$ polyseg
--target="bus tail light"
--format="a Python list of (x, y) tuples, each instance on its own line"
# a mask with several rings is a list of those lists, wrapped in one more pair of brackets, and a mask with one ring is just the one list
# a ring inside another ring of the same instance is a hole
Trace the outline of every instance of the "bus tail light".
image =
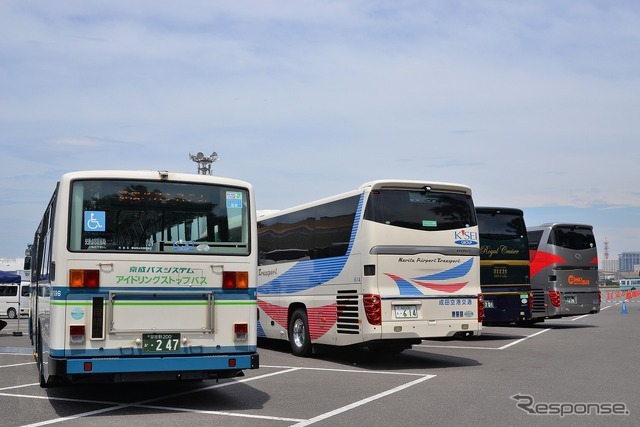
[(75, 344), (79, 344), (84, 343), (85, 333), (85, 326), (83, 325), (70, 325), (69, 327), (70, 343)]
[(92, 270), (70, 269), (69, 272), (69, 287), (74, 288), (99, 288), (99, 270)]
[(248, 336), (248, 324), (246, 323), (236, 323), (235, 325), (234, 323), (234, 328), (235, 340), (246, 340)]
[(485, 316), (484, 309), (484, 298), (483, 294), (478, 294), (477, 302), (478, 306), (478, 322), (481, 323), (483, 322)]
[(530, 312), (533, 312), (534, 306), (533, 291), (531, 290), (528, 292), (529, 296), (529, 308)]
[(553, 291), (548, 291), (550, 301), (553, 306), (557, 308), (560, 308), (560, 293), (559, 291), (551, 290)]
[(381, 299), (379, 295), (375, 294), (363, 294), (363, 301), (365, 313), (368, 321), (371, 325), (377, 326), (381, 325)]
[(223, 274), (222, 285), (223, 289), (244, 289), (248, 288), (248, 283), (249, 281), (248, 276), (248, 272), (240, 272), (224, 271)]

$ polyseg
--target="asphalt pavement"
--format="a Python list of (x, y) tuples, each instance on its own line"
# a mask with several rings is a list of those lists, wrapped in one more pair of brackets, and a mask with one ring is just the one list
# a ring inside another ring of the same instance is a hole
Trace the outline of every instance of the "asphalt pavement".
[(18, 329), (17, 320), (8, 320), (8, 326), (0, 332), (0, 426), (15, 426), (56, 424), (65, 426), (131, 424), (138, 426), (187, 425), (261, 426), (317, 425), (326, 426), (394, 425), (405, 426), (549, 426), (640, 426), (640, 298), (629, 301), (604, 300), (599, 314), (552, 320), (530, 327), (485, 327), (481, 337), (450, 340), (427, 340), (396, 356), (379, 356), (363, 350), (320, 348), (309, 358), (299, 358), (290, 354), (286, 346), (272, 342), (260, 342), (260, 370), (245, 371), (245, 377), (221, 381), (74, 385), (40, 389), (24, 317)]

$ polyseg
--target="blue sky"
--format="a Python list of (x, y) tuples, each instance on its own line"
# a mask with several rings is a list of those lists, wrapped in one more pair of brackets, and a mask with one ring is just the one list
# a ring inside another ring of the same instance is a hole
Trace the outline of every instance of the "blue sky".
[(631, 1), (344, 1), (60, 1), (0, 1), (0, 228), (0, 257), (21, 257), (61, 173), (87, 169), (164, 169), (177, 172), (196, 172), (188, 153), (217, 151), (221, 159), (213, 165), (214, 174), (252, 181), (256, 189), (258, 209), (279, 209), (352, 189), (364, 182), (381, 178), (421, 179), (465, 183), (473, 188), (476, 204), (521, 207), (530, 226), (554, 220), (594, 224), (602, 260), (605, 236), (609, 243), (610, 259), (625, 251), (640, 251), (640, 143), (640, 3)]

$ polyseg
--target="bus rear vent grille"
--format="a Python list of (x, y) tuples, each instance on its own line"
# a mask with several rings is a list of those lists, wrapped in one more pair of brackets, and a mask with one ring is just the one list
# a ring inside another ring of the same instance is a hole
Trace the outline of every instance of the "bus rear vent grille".
[(534, 289), (533, 292), (533, 311), (536, 312), (546, 312), (545, 303), (545, 291), (543, 290)]
[(344, 291), (338, 291), (338, 295), (336, 296), (337, 308), (337, 334), (359, 334), (360, 332), (358, 309), (358, 295), (356, 290), (348, 290)]

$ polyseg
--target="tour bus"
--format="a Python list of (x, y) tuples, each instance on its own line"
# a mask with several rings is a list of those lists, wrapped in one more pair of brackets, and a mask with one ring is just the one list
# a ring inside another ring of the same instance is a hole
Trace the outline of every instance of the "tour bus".
[(29, 306), (29, 285), (26, 281), (21, 283), (9, 284), (0, 284), (0, 315), (5, 315), (11, 319), (16, 319), (19, 315), (17, 314), (24, 315), (28, 314)]
[(532, 321), (542, 321), (546, 318), (557, 318), (577, 315), (598, 313), (600, 310), (601, 298), (598, 286), (598, 261), (596, 243), (591, 225), (567, 223), (547, 223), (539, 226), (528, 228), (531, 266), (531, 286), (534, 298)]
[(620, 291), (636, 290), (640, 290), (640, 277), (636, 278), (632, 278), (620, 279)]
[(40, 386), (45, 387), (52, 384), (89, 381), (197, 380), (241, 376), (243, 370), (258, 368), (256, 325), (257, 318), (256, 299), (257, 243), (253, 186), (242, 181), (217, 177), (156, 171), (84, 171), (64, 174), (58, 183), (35, 234), (31, 257), (31, 304), (29, 330), (39, 370)]
[(477, 336), (481, 334), (483, 306), (479, 277), (480, 265), (477, 221), (470, 187), (457, 184), (401, 180), (380, 180), (366, 183), (355, 190), (263, 216), (258, 219), (259, 256), (258, 279), (258, 337), (289, 341), (293, 355), (310, 356), (314, 345), (359, 346), (382, 352), (399, 352), (426, 338), (460, 336)]
[(480, 269), (481, 287), (484, 298), (484, 325), (493, 324), (506, 324), (530, 320), (533, 306), (533, 296), (531, 292), (530, 279), (529, 246), (523, 211), (515, 208), (499, 207), (475, 207), (478, 221), (480, 244)]

